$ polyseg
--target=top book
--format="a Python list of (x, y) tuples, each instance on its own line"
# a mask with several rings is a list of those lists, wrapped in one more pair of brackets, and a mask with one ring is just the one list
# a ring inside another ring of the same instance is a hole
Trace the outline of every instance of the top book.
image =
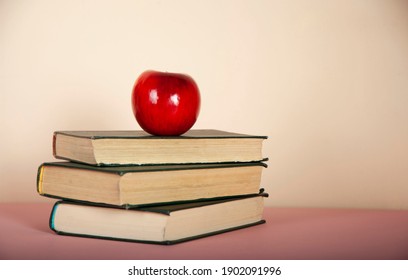
[(53, 153), (56, 158), (101, 166), (108, 165), (126, 165), (204, 163), (237, 162), (249, 162), (267, 160), (262, 155), (262, 143), (267, 136), (248, 135), (217, 130), (191, 130), (181, 136), (171, 137), (165, 137), (153, 136), (143, 131), (55, 131), (53, 139)]

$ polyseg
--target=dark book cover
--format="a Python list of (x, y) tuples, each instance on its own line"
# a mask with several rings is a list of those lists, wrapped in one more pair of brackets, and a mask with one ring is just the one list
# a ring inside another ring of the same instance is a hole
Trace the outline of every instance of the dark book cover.
[(54, 132), (54, 136), (57, 134), (62, 134), (75, 137), (93, 139), (104, 139), (108, 138), (119, 139), (141, 139), (145, 138), (154, 139), (190, 139), (213, 138), (258, 138), (267, 139), (267, 136), (252, 135), (230, 132), (220, 130), (208, 129), (193, 129), (180, 136), (155, 136), (147, 133), (147, 132), (139, 130), (126, 130), (96, 131), (58, 131)]
[(148, 172), (171, 171), (181, 170), (198, 169), (221, 168), (232, 168), (248, 166), (262, 166), (266, 168), (267, 164), (263, 161), (255, 162), (247, 162), (225, 163), (205, 163), (183, 164), (163, 164), (141, 165), (133, 165), (111, 166), (98, 166), (68, 161), (61, 161), (57, 162), (46, 162), (40, 165), (38, 173), (40, 173), (43, 166), (57, 166), (67, 168), (72, 168), (90, 170), (99, 172), (103, 172), (114, 173), (120, 175), (127, 173), (134, 172)]

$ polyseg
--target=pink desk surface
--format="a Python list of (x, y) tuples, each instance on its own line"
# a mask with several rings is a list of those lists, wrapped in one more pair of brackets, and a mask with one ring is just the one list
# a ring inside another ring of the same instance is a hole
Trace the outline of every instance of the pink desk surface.
[(380, 210), (305, 209), (266, 208), (264, 215), (266, 224), (209, 237), (175, 245), (167, 246), (63, 236), (58, 235), (49, 229), (48, 222), (52, 204), (35, 204), (0, 204), (0, 259), (60, 259), (91, 259), (95, 260), (106, 259), (110, 260), (117, 259), (142, 259), (146, 260), (153, 259), (278, 259), (282, 260), (305, 259), (319, 260), (328, 259), (332, 260), (381, 259), (408, 259), (408, 211)]

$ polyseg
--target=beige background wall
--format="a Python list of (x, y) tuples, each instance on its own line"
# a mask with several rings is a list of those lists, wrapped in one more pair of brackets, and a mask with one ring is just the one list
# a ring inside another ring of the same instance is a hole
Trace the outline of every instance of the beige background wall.
[(270, 158), (269, 167), (263, 174), (262, 184), (271, 195), (267, 203), (272, 206), (325, 207), (408, 208), (408, 2), (403, 0), (329, 1), (322, 0), (302, 1), (248, 0), (236, 1), (164, 1), (106, 1), (0, 0), (0, 73), (1, 169), (0, 202), (21, 201), (47, 201), (35, 193), (36, 168), (44, 161), (53, 160), (51, 153), (52, 132), (56, 130), (109, 129), (139, 129), (130, 108), (130, 91), (137, 76), (146, 69), (188, 73), (196, 80), (202, 92), (202, 110), (195, 128), (215, 128), (245, 133), (268, 135), (263, 153)]

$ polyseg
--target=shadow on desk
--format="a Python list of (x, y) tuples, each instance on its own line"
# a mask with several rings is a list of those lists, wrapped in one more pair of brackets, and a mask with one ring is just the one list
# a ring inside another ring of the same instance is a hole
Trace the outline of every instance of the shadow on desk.
[(49, 233), (50, 232), (49, 225), (49, 220), (48, 218), (52, 208), (53, 204), (43, 204), (11, 203), (6, 203), (4, 204), (0, 204), (1, 209), (0, 214), (0, 221), (3, 223), (7, 223), (10, 227), (14, 227), (23, 229), (27, 229), (36, 230)]

